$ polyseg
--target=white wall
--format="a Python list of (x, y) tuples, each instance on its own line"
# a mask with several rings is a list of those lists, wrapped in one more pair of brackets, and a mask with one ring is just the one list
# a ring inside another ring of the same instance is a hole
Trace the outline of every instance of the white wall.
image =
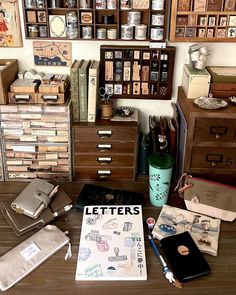
[[(122, 99), (116, 100), (116, 105), (136, 107), (140, 110), (140, 115), (142, 128), (144, 132), (148, 132), (148, 115), (172, 115), (171, 102), (175, 102), (177, 98), (177, 88), (181, 84), (183, 64), (188, 62), (188, 48), (193, 43), (168, 43), (168, 45), (176, 47), (176, 54), (174, 71), (172, 101), (127, 99)], [(32, 43), (33, 41), (25, 39), (22, 11), (22, 4), (20, 0), (20, 12), (22, 32), (23, 44), (23, 48), (0, 48), (0, 58), (17, 58), (19, 63), (20, 70), (26, 70), (35, 69), (36, 71), (48, 73), (60, 73), (69, 74), (70, 70), (69, 67), (55, 67), (35, 66), (33, 60), (33, 52)], [(149, 42), (110, 42), (106, 41), (102, 42), (96, 41), (72, 41), (72, 59), (79, 59), (83, 58), (88, 59), (99, 59), (100, 53), (100, 45), (145, 45), (149, 45)], [(210, 49), (211, 53), (206, 65), (215, 65), (236, 66), (236, 43), (222, 43), (203, 43)]]

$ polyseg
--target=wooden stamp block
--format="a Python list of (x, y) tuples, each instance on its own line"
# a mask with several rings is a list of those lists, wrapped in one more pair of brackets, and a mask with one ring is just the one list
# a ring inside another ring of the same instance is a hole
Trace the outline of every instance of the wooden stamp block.
[(37, 18), (39, 23), (46, 23), (47, 19), (46, 16), (46, 12), (44, 11), (37, 11)]
[(190, 9), (190, 0), (179, 0), (178, 3), (178, 5), (177, 10), (180, 11), (189, 11)]
[(81, 12), (81, 23), (84, 24), (92, 24), (93, 21), (92, 12)]
[(194, 3), (194, 11), (199, 12), (207, 11), (206, 10), (206, 5), (207, 1), (205, 0), (195, 0)]
[(36, 23), (37, 22), (36, 15), (36, 11), (27, 11), (27, 21), (30, 23)]
[(210, 11), (221, 11), (222, 4), (222, 0), (208, 0), (207, 5), (207, 9), (205, 10)]
[(224, 9), (224, 11), (234, 11), (236, 6), (236, 0), (225, 0)]

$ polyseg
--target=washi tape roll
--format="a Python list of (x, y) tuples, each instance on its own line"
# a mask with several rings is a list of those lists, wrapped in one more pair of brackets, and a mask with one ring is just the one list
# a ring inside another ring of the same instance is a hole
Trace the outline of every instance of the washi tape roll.
[(147, 37), (147, 25), (143, 24), (135, 26), (135, 39), (138, 40), (145, 40)]
[(115, 29), (108, 29), (107, 32), (107, 39), (116, 39), (117, 37), (117, 30)]
[(113, 22), (114, 16), (111, 14), (107, 15), (102, 15), (102, 18), (103, 24), (112, 24)]
[(121, 39), (125, 40), (129, 40), (133, 39), (133, 26), (131, 26), (127, 24), (123, 24), (122, 26), (121, 24)]
[(152, 25), (161, 26), (165, 25), (164, 24), (164, 15), (160, 14), (152, 14), (151, 21)]
[(141, 11), (129, 11), (128, 14), (128, 22), (127, 20), (128, 25), (133, 26), (140, 25), (141, 21)]
[(155, 28), (151, 28), (150, 37), (152, 40), (162, 40), (163, 38), (163, 28), (159, 27), (153, 27)]
[(163, 10), (164, 8), (164, 0), (152, 0), (152, 9), (155, 10)]

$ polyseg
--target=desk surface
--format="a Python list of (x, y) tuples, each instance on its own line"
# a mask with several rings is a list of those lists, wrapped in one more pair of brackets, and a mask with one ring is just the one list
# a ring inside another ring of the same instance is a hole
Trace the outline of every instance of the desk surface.
[[(176, 289), (169, 284), (167, 280), (163, 277), (162, 270), (159, 262), (147, 240), (145, 242), (148, 278), (147, 281), (117, 281), (81, 282), (74, 280), (76, 267), (82, 217), (82, 213), (74, 209), (65, 216), (61, 216), (53, 223), (64, 231), (68, 230), (72, 246), (72, 252), (73, 256), (67, 261), (63, 260), (66, 252), (66, 247), (63, 248), (10, 289), (3, 293), (7, 295), (46, 294), (54, 295), (63, 294), (89, 295), (126, 294), (149, 294), (147, 295), (157, 294), (206, 295), (212, 294), (217, 295), (235, 294), (236, 284), (236, 223), (222, 222), (220, 235), (218, 256), (214, 257), (209, 255), (204, 255), (213, 272), (208, 276), (189, 281), (185, 283), (182, 289)], [(145, 196), (145, 204), (143, 208), (143, 213), (144, 219), (151, 216), (155, 218), (159, 215), (160, 209), (151, 206), (148, 200), (148, 188), (146, 183), (139, 182), (137, 183), (112, 183), (108, 182), (104, 183), (100, 182), (100, 185), (116, 188), (143, 192)], [(33, 231), (20, 237), (16, 236), (1, 214), (0, 215), (0, 255), (2, 255), (27, 238), (35, 232)], [(27, 182), (0, 182), (0, 200), (15, 196), (27, 185)], [(61, 187), (67, 192), (74, 202), (83, 186), (83, 182), (71, 182), (69, 183), (61, 183)], [(183, 206), (182, 200), (175, 196), (170, 196), (169, 205)]]

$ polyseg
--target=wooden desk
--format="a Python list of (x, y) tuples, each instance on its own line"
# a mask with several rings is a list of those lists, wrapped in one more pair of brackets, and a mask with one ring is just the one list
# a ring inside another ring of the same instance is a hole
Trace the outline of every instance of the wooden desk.
[[(84, 282), (74, 280), (76, 267), (82, 217), (82, 213), (74, 209), (68, 215), (59, 217), (54, 223), (62, 230), (69, 230), (69, 236), (71, 239), (73, 256), (66, 262), (64, 258), (67, 248), (63, 248), (10, 289), (3, 293), (7, 295), (42, 295), (46, 294), (55, 295), (62, 294), (91, 295), (126, 294), (171, 295), (175, 294), (188, 295), (222, 295), (235, 294), (236, 284), (236, 222), (231, 223), (223, 222), (222, 221), (218, 256), (214, 257), (209, 255), (204, 255), (212, 269), (212, 273), (208, 276), (196, 279), (185, 283), (183, 289), (174, 289), (163, 276), (161, 267), (159, 262), (147, 240), (145, 245), (146, 249), (146, 254), (148, 277), (147, 281), (114, 281)], [(19, 237), (16, 236), (1, 214), (0, 215), (0, 255), (2, 255), (27, 238), (35, 232), (31, 232)], [(160, 210), (151, 206), (148, 200), (148, 188), (147, 183), (126, 183), (122, 182), (110, 183), (105, 183), (99, 182), (99, 184), (115, 188), (139, 191), (145, 193), (145, 205), (143, 209), (144, 219), (152, 215), (155, 219), (159, 214)], [(0, 200), (17, 195), (27, 184), (26, 182), (0, 182)], [(83, 186), (83, 182), (73, 182), (69, 183), (62, 183), (61, 185), (74, 201)], [(182, 200), (171, 195), (169, 204), (183, 207)]]

